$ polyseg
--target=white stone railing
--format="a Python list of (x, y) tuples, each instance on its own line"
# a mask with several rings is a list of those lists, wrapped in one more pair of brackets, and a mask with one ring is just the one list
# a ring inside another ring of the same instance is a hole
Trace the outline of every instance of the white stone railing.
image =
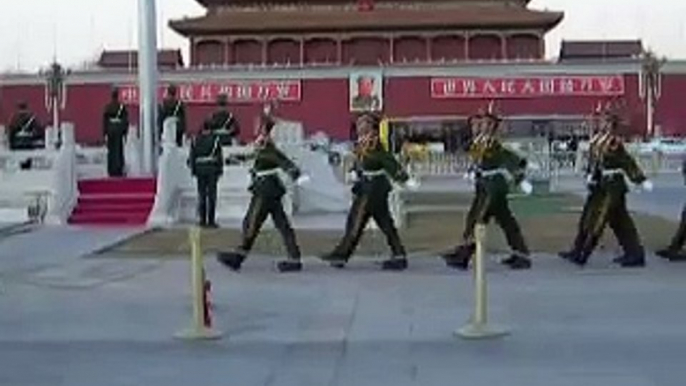
[(39, 217), (53, 223), (61, 224), (65, 223), (77, 200), (75, 147), (74, 142), (74, 129), (72, 124), (64, 123), (61, 129), (62, 133), (62, 145), (59, 150), (43, 149), (24, 151), (18, 151), (0, 150), (0, 210), (5, 221), (14, 222), (22, 222), (28, 220), (28, 206), (38, 206)]

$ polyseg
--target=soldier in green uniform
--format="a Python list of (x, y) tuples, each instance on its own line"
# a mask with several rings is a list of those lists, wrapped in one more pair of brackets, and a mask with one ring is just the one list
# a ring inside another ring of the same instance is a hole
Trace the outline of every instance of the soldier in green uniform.
[(111, 177), (123, 177), (125, 163), (124, 154), (124, 147), (129, 125), (128, 112), (126, 106), (119, 101), (119, 90), (115, 88), (111, 93), (111, 101), (106, 105), (103, 115), (103, 133), (106, 141), (107, 151), (107, 161), (108, 175)]
[[(686, 205), (682, 208), (680, 224), (668, 247), (656, 252), (656, 255), (671, 261), (686, 261), (686, 254), (682, 250), (686, 241)], [(683, 159), (682, 166), (682, 175), (686, 183), (686, 158)]]
[(476, 248), (474, 237), (474, 230), (477, 223), (488, 223), (493, 216), (504, 232), (512, 253), (510, 257), (503, 260), (502, 264), (506, 265), (513, 269), (527, 269), (531, 267), (528, 248), (523, 237), (520, 227), (509, 206), (507, 195), (511, 184), (519, 185), (524, 192), (531, 193), (531, 185), (524, 179), (527, 161), (504, 146), (496, 136), (497, 131), (501, 123), (501, 119), (491, 111), (482, 116), (478, 115), (470, 119), (470, 123), (478, 128), (469, 148), (469, 154), (473, 163), (470, 173), (470, 179), (475, 179), (476, 194), (467, 215), (462, 245), (442, 256), (449, 267), (466, 270)]
[(277, 148), (270, 136), (275, 123), (271, 115), (263, 114), (260, 125), (258, 138), (255, 142), (254, 164), (251, 171), (252, 177), (252, 182), (249, 189), (253, 195), (243, 222), (242, 243), (235, 252), (222, 252), (218, 254), (218, 261), (236, 272), (240, 269), (242, 264), (251, 250), (255, 241), (266, 218), (270, 216), (283, 239), (288, 253), (288, 259), (277, 262), (277, 269), (281, 272), (301, 271), (302, 267), (300, 251), (294, 231), (282, 205), (282, 199), (286, 191), (279, 175), (280, 170), (285, 172), (294, 180), (299, 180), (301, 173), (298, 167)]
[(195, 137), (191, 145), (189, 160), (189, 165), (193, 175), (197, 180), (199, 225), (202, 227), (217, 228), (215, 216), (216, 209), (217, 189), (218, 181), (223, 172), (223, 158), (222, 149), (219, 138), (212, 131), (212, 125), (210, 121), (206, 121), (203, 125), (201, 132)]
[(405, 248), (402, 244), (389, 209), (388, 198), (392, 188), (391, 180), (401, 183), (405, 183), (411, 187), (416, 186), (416, 182), (410, 179), (400, 163), (394, 158), (392, 154), (385, 150), (379, 140), (378, 134), (380, 121), (375, 115), (366, 114), (357, 119), (358, 143), (355, 151), (356, 161), (353, 173), (356, 180), (352, 189), (354, 199), (346, 221), (345, 235), (332, 252), (321, 258), (337, 268), (344, 267), (356, 248), (370, 218), (373, 218), (380, 229), (385, 235), (392, 254), (391, 258), (383, 261), (382, 266), (383, 270), (405, 270), (408, 265)]
[(635, 226), (626, 206), (626, 195), (629, 191), (625, 178), (636, 184), (640, 184), (646, 190), (652, 190), (652, 184), (646, 177), (636, 162), (627, 151), (617, 132), (619, 125), (619, 115), (612, 111), (605, 111), (601, 120), (601, 133), (595, 136), (590, 144), (590, 180), (593, 186), (583, 213), (579, 230), (573, 249), (562, 256), (576, 265), (584, 266), (598, 243), (603, 233), (605, 226), (609, 224), (623, 249), (623, 255), (613, 260), (624, 267), (643, 267), (645, 263), (645, 253)]
[(186, 132), (186, 111), (184, 103), (178, 99), (176, 86), (170, 85), (167, 90), (167, 95), (163, 102), (159, 107), (158, 128), (159, 131), (158, 138), (162, 138), (162, 133), (164, 121), (168, 118), (177, 118), (176, 137), (176, 143), (180, 148), (183, 144), (183, 139)]
[(237, 140), (240, 133), (240, 127), (238, 121), (232, 113), (228, 109), (228, 100), (227, 95), (222, 94), (218, 96), (217, 103), (219, 109), (213, 113), (211, 120), (214, 133), (219, 136), (221, 144), (224, 146), (229, 146), (234, 144)]
[(30, 111), (26, 102), (22, 101), (17, 104), (17, 111), (11, 120), (8, 128), (9, 132), (9, 145), (11, 150), (30, 150), (44, 147), (44, 138), (43, 127), (34, 114)]

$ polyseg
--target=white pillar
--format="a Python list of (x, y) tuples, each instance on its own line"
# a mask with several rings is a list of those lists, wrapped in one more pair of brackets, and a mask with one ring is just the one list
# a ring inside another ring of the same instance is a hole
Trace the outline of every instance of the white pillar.
[(157, 53), (156, 30), (156, 17), (155, 0), (138, 0), (139, 8), (139, 41), (138, 68), (140, 104), (140, 127), (143, 146), (143, 173), (154, 174), (156, 170), (157, 152), (156, 140), (157, 110)]

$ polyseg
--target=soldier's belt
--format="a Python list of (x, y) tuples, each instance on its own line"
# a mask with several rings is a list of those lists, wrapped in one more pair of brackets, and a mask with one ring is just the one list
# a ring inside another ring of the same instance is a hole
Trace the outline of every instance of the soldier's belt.
[(510, 172), (506, 169), (502, 168), (497, 168), (499, 169), (487, 170), (483, 170), (479, 172), (480, 176), (483, 178), (490, 178), (499, 175), (501, 175), (507, 179), (512, 179), (512, 176)]
[(196, 158), (195, 162), (198, 163), (204, 164), (207, 163), (214, 163), (216, 162), (216, 158), (211, 156), (206, 156), (208, 157), (200, 157)]
[(621, 169), (607, 169), (601, 171), (602, 176), (610, 176), (619, 175), (623, 175), (626, 173)]
[(362, 174), (365, 177), (372, 178), (381, 176), (385, 176), (386, 174), (385, 170), (368, 171), (364, 171), (363, 169)]
[(255, 177), (259, 178), (268, 176), (277, 175), (278, 175), (279, 171), (278, 167), (273, 169), (271, 169), (262, 171), (258, 171), (254, 172)]
[(110, 117), (109, 122), (114, 123), (119, 123), (123, 121), (119, 118), (111, 118)]

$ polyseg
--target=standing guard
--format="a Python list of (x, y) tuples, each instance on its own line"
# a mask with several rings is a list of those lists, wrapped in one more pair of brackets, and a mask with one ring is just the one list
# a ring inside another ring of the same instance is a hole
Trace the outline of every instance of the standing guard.
[[(671, 261), (686, 261), (686, 254), (682, 250), (686, 241), (686, 205), (684, 205), (681, 214), (680, 224), (668, 247), (656, 252), (656, 255)], [(686, 184), (686, 158), (684, 158), (682, 162), (682, 176)]]
[(284, 185), (279, 175), (282, 170), (288, 174), (293, 180), (302, 181), (301, 173), (298, 167), (278, 149), (271, 138), (271, 134), (276, 122), (270, 113), (266, 112), (261, 117), (257, 139), (254, 144), (255, 148), (254, 163), (251, 171), (252, 182), (249, 188), (252, 196), (243, 224), (242, 243), (235, 252), (219, 252), (218, 261), (233, 270), (238, 271), (251, 250), (265, 220), (269, 215), (283, 238), (288, 254), (288, 259), (277, 262), (277, 269), (281, 272), (292, 272), (302, 270), (301, 255), (294, 231), (282, 204), (282, 199), (286, 192)]
[(474, 179), (476, 192), (467, 216), (463, 238), (463, 244), (455, 248), (455, 250), (442, 256), (449, 267), (466, 270), (476, 249), (474, 234), (475, 226), (479, 223), (487, 224), (493, 216), (504, 233), (512, 252), (511, 256), (500, 262), (514, 270), (530, 268), (529, 250), (526, 244), (519, 225), (510, 208), (507, 196), (512, 183), (518, 185), (525, 193), (530, 194), (532, 190), (531, 184), (524, 179), (527, 161), (503, 145), (496, 135), (502, 119), (492, 111), (492, 103), (487, 113), (471, 117), (469, 123), (477, 128), (476, 132), (468, 151), (473, 163), (472, 169), (469, 174), (469, 179)]
[(120, 177), (124, 176), (125, 159), (124, 158), (124, 147), (129, 125), (128, 112), (126, 106), (119, 101), (119, 90), (115, 87), (111, 93), (111, 101), (106, 106), (103, 115), (103, 130), (107, 148), (107, 159), (108, 175), (111, 177)]
[(11, 150), (30, 150), (44, 147), (44, 136), (43, 127), (33, 113), (29, 110), (28, 105), (24, 100), (17, 104), (17, 111), (11, 120), (9, 127), (9, 145)]
[(353, 202), (347, 218), (345, 235), (332, 252), (321, 258), (339, 269), (345, 266), (356, 248), (370, 218), (373, 218), (380, 229), (385, 235), (392, 254), (391, 258), (382, 262), (382, 270), (405, 270), (408, 265), (405, 248), (402, 244), (391, 215), (388, 202), (389, 194), (393, 188), (390, 180), (406, 184), (411, 189), (418, 185), (415, 180), (411, 180), (402, 166), (380, 143), (378, 133), (380, 120), (375, 115), (365, 114), (358, 118), (357, 122), (358, 138), (357, 146), (355, 150), (356, 160), (354, 169), (351, 173), (356, 180), (352, 188), (353, 196)]
[(603, 233), (605, 226), (609, 224), (623, 250), (623, 255), (613, 261), (623, 267), (643, 267), (645, 263), (645, 253), (636, 228), (626, 206), (626, 195), (629, 190), (625, 180), (627, 178), (635, 184), (640, 184), (645, 190), (652, 191), (652, 184), (646, 177), (636, 162), (627, 151), (617, 131), (619, 127), (619, 115), (608, 106), (603, 113), (600, 124), (601, 133), (595, 135), (590, 144), (589, 171), (589, 181), (592, 187), (580, 221), (579, 231), (572, 251), (560, 255), (576, 265), (584, 266), (598, 243)]
[(182, 101), (178, 99), (177, 92), (177, 87), (171, 84), (167, 89), (167, 95), (159, 109), (158, 128), (158, 138), (162, 138), (162, 133), (165, 120), (168, 118), (177, 118), (176, 133), (176, 143), (178, 147), (182, 146), (185, 133), (186, 133), (186, 111), (185, 106)]
[(211, 118), (212, 128), (215, 134), (219, 136), (221, 145), (224, 146), (230, 146), (236, 144), (237, 141), (240, 134), (240, 127), (238, 122), (234, 115), (228, 110), (228, 98), (226, 94), (220, 94), (217, 99), (218, 110), (214, 112)]
[(223, 173), (223, 158), (222, 149), (219, 138), (212, 131), (212, 125), (210, 121), (205, 121), (201, 131), (194, 139), (191, 145), (189, 160), (189, 164), (192, 174), (197, 179), (199, 225), (202, 227), (213, 228), (218, 228), (216, 221), (216, 210), (217, 186), (219, 179)]

